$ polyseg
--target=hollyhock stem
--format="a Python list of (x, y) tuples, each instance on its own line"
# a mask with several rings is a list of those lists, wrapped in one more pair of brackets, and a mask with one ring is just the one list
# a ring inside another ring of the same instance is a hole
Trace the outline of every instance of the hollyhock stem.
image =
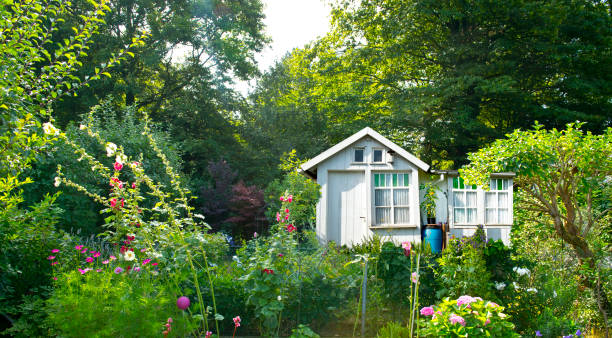
[(209, 266), (207, 262), (207, 257), (206, 253), (202, 247), (200, 246), (203, 255), (205, 267), (210, 287), (213, 306), (213, 309), (215, 313), (215, 325), (217, 333), (217, 335), (220, 335), (220, 331), (218, 326), (218, 322), (216, 318), (217, 311), (213, 283), (210, 275)]
[(191, 267), (194, 277), (194, 283), (196, 287), (197, 297), (198, 295), (198, 301), (200, 306), (200, 310), (201, 314), (204, 319), (205, 327), (205, 331), (208, 331), (208, 327), (207, 316), (206, 312), (204, 309), (204, 304), (203, 299), (200, 288), (196, 270), (193, 264), (191, 254), (189, 250), (186, 250), (187, 254), (189, 263)]

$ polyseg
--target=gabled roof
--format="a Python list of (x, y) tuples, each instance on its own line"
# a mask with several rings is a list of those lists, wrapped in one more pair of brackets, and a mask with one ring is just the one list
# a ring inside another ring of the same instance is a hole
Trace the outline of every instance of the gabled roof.
[(318, 155), (302, 165), (301, 169), (306, 172), (314, 168), (322, 162), (338, 153), (352, 144), (366, 136), (369, 136), (395, 152), (398, 155), (402, 157), (424, 171), (428, 171), (430, 166), (394, 143), (375, 131), (369, 127), (368, 126)]

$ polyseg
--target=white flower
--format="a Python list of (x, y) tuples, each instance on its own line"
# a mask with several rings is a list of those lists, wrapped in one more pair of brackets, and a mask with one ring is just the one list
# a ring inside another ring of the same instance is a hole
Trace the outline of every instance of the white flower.
[(505, 289), (506, 285), (504, 282), (495, 282), (495, 285), (496, 289), (501, 291), (501, 290)]
[(530, 273), (529, 269), (526, 268), (514, 267), (513, 270), (515, 272), (520, 276), (526, 275)]
[(61, 183), (61, 180), (57, 175), (54, 180), (54, 185), (55, 187), (59, 187)]
[(127, 162), (127, 156), (124, 154), (117, 154), (115, 161), (118, 163), (123, 164), (126, 162)]
[(281, 301), (282, 299), (283, 298), (279, 295), (277, 298), (278, 301)]
[(134, 252), (128, 250), (124, 255), (124, 259), (127, 261), (132, 261), (136, 259)]
[(160, 258), (164, 256), (160, 253), (155, 251), (151, 251), (149, 254), (150, 257), (155, 258)]
[(536, 293), (538, 292), (536, 288), (529, 288), (525, 290), (528, 292), (532, 292)]
[(521, 289), (516, 282), (513, 282), (513, 285), (514, 289), (519, 290)]
[(107, 156), (110, 157), (114, 155), (117, 149), (117, 147), (114, 143), (110, 142), (107, 142), (106, 147)]
[(86, 128), (86, 126), (82, 124), (80, 124), (79, 127), (80, 130), (85, 130)]
[(43, 130), (45, 134), (50, 135), (57, 135), (59, 134), (59, 130), (53, 126), (53, 124), (49, 122), (43, 124)]
[(553, 297), (557, 297), (557, 294), (555, 290), (553, 290)]
[(503, 313), (499, 313), (498, 316), (501, 318), (505, 318), (507, 315)]

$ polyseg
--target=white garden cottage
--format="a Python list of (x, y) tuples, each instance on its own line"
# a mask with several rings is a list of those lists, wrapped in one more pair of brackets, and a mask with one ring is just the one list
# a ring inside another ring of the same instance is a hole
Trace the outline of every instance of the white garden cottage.
[(420, 242), (422, 230), (426, 224), (425, 212), (419, 207), (423, 194), (419, 187), (426, 182), (434, 182), (438, 187), (436, 209), (436, 222), (448, 223), (448, 236), (460, 237), (473, 234), (478, 224), (483, 224), (488, 238), (509, 242), (509, 234), (512, 223), (513, 173), (500, 173), (492, 175), (489, 192), (479, 187), (465, 185), (457, 171), (432, 171), (430, 166), (372, 129), (368, 127), (351, 136), (315, 157), (301, 166), (301, 172), (320, 183), (322, 195), (316, 207), (316, 232), (321, 241), (330, 241), (349, 246), (361, 242), (375, 233), (398, 243), (403, 241)]

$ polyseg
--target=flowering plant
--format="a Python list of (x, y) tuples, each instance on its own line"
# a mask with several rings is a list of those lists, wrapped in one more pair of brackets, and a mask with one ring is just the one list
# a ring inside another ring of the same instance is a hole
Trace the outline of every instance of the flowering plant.
[(476, 336), (509, 337), (520, 337), (514, 330), (514, 325), (508, 320), (509, 316), (502, 312), (505, 308), (493, 302), (486, 301), (479, 297), (473, 297), (468, 295), (464, 295), (455, 300), (446, 297), (440, 304), (432, 306), (427, 306), (420, 309), (421, 316), (423, 316), (419, 324), (422, 328), (420, 332), (423, 336), (430, 337), (469, 337)]

